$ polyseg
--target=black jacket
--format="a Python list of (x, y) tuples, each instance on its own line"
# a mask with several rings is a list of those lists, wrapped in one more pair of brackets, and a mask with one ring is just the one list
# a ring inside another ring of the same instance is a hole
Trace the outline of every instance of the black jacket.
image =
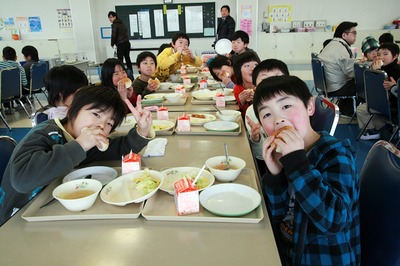
[(111, 46), (117, 45), (122, 43), (129, 42), (128, 33), (127, 29), (123, 23), (122, 20), (117, 18), (118, 19), (115, 19), (112, 25), (112, 31), (111, 42)]
[(226, 38), (230, 40), (232, 40), (232, 36), (235, 31), (235, 21), (232, 17), (228, 15), (223, 21), (222, 17), (220, 17), (218, 19), (218, 23), (216, 40), (223, 39), (221, 38)]

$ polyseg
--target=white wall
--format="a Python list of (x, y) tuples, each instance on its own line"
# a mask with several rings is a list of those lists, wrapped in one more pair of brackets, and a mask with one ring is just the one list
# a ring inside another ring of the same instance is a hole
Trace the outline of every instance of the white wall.
[[(12, 1), (0, 1), (0, 18), (39, 16), (41, 20), (42, 32), (22, 34), (21, 37), (22, 41), (16, 41), (12, 40), (10, 31), (0, 30), (0, 36), (3, 41), (0, 41), (0, 49), (2, 50), (5, 46), (10, 45), (16, 49), (19, 60), (24, 60), (21, 51), (23, 46), (31, 44), (37, 48), (41, 57), (52, 57), (58, 53), (58, 46), (63, 53), (74, 52), (75, 46), (73, 31), (67, 32), (60, 30), (58, 26), (57, 13), (57, 9), (63, 9), (70, 8), (69, 1), (67, 0), (59, 0), (55, 1), (49, 0), (14, 0)], [(52, 41), (48, 41), (48, 39), (53, 39)]]

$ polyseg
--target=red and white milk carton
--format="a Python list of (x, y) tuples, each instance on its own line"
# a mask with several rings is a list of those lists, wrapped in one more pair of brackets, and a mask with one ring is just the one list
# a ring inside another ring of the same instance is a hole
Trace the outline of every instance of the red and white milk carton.
[(199, 88), (202, 89), (207, 89), (207, 80), (205, 79), (201, 79), (200, 81)]
[(163, 106), (161, 107), (159, 107), (157, 111), (157, 119), (160, 120), (168, 120), (169, 118), (168, 112), (168, 108)]
[(187, 77), (186, 77), (184, 78), (183, 79), (183, 84), (186, 85), (191, 85), (191, 79)]
[(182, 115), (178, 117), (178, 121), (177, 130), (183, 132), (189, 132), (190, 130), (190, 116), (185, 114)]
[(226, 103), (225, 102), (225, 97), (223, 93), (220, 93), (216, 95), (216, 106), (219, 107), (225, 107)]
[(132, 154), (132, 150), (130, 153), (122, 157), (122, 174), (125, 174), (136, 171), (139, 171), (141, 167), (141, 157), (139, 154), (133, 153)]
[(199, 192), (196, 186), (192, 184), (192, 180), (184, 178), (174, 183), (175, 194), (174, 192), (175, 204), (178, 215), (183, 215), (195, 213), (199, 213)]
[(175, 88), (175, 93), (178, 93), (182, 95), (183, 96), (185, 96), (186, 90), (185, 92), (185, 87), (182, 85), (177, 85)]

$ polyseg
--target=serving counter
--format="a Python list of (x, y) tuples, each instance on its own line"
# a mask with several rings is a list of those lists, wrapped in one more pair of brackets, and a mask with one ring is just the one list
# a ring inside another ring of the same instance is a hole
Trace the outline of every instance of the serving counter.
[[(261, 221), (254, 223), (192, 221), (188, 219), (182, 221), (150, 220), (140, 216), (134, 219), (80, 220), (36, 222), (28, 222), (21, 217), (28, 207), (36, 202), (32, 201), (0, 228), (0, 265), (203, 265), (281, 265), (279, 257), (264, 201), (261, 206), (264, 216)], [(246, 163), (246, 168), (256, 171), (255, 166), (245, 131), (241, 131), (239, 135), (233, 136), (172, 135), (162, 136), (168, 139), (165, 155), (161, 157), (142, 157), (142, 166), (158, 170), (170, 167), (188, 166), (201, 167), (208, 158), (223, 154), (223, 144), (227, 142), (230, 155), (242, 158)], [(95, 165), (119, 167), (121, 161), (110, 161)], [(258, 177), (255, 177), (255, 183), (259, 186)], [(166, 193), (160, 190), (156, 193)]]

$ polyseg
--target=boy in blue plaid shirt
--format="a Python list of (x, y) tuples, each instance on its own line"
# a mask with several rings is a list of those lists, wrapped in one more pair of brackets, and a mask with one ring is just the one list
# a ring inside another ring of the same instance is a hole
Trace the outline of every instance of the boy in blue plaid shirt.
[[(316, 132), (312, 129), (309, 118), (313, 115), (315, 107), (314, 100), (305, 83), (297, 77), (291, 76), (276, 76), (264, 80), (258, 85), (253, 102), (255, 113), (268, 136), (263, 145), (263, 157), (266, 163), (268, 170), (264, 177), (263, 189), (267, 197), (267, 205), (271, 214), (272, 222), (278, 229), (278, 241), (284, 265), (360, 265), (360, 246), (359, 209), (358, 203), (359, 193), (359, 179), (355, 165), (354, 151), (351, 146), (349, 140), (338, 140), (326, 132)], [(273, 132), (285, 127), (276, 137)]]

